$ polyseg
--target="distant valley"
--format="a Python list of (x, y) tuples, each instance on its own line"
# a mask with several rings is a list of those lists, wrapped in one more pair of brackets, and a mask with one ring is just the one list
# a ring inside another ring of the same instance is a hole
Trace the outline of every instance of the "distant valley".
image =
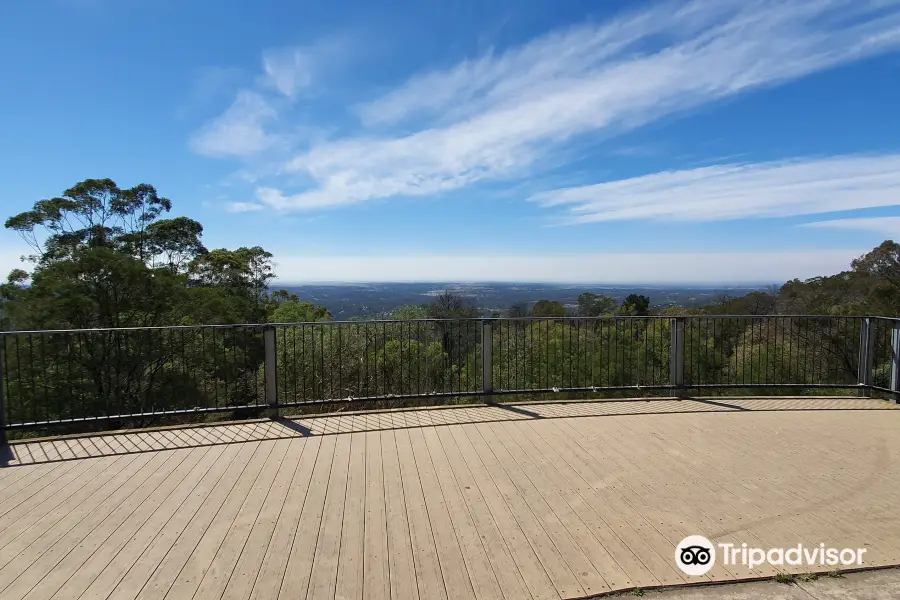
[(764, 289), (766, 285), (752, 286), (704, 286), (688, 287), (666, 286), (636, 286), (570, 285), (523, 283), (360, 283), (356, 284), (340, 284), (272, 285), (275, 289), (283, 288), (297, 294), (302, 299), (326, 307), (337, 321), (361, 317), (369, 317), (386, 314), (400, 306), (422, 304), (441, 292), (449, 289), (467, 296), (486, 316), (496, 312), (501, 312), (518, 303), (533, 303), (543, 299), (559, 301), (568, 307), (577, 307), (577, 297), (585, 291), (608, 295), (620, 301), (632, 293), (642, 294), (651, 298), (651, 307), (693, 306), (708, 304), (724, 293), (732, 297), (743, 295), (754, 290)]

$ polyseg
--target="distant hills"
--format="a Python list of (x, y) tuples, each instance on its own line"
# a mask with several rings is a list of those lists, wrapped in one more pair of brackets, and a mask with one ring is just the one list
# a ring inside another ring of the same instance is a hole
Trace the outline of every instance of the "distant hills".
[(465, 295), (486, 315), (504, 310), (517, 303), (533, 303), (542, 299), (558, 301), (570, 307), (577, 306), (577, 296), (587, 291), (608, 295), (620, 301), (630, 294), (637, 293), (650, 297), (652, 306), (694, 306), (708, 304), (725, 291), (731, 296), (740, 296), (755, 290), (765, 289), (765, 285), (751, 286), (624, 286), (572, 284), (508, 283), (379, 283), (276, 285), (272, 287), (286, 289), (297, 294), (303, 299), (327, 308), (337, 320), (385, 314), (400, 306), (423, 304), (444, 290), (453, 290)]

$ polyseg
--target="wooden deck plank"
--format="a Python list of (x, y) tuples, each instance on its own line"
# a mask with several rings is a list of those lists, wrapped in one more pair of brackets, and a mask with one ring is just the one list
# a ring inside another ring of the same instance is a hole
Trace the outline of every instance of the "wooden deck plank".
[(285, 573), (279, 593), (279, 598), (289, 599), (306, 598), (308, 593), (319, 532), (322, 520), (329, 480), (335, 453), (336, 436), (325, 436), (321, 443), (309, 487), (303, 507), (295, 537), (293, 540)]
[(347, 490), (349, 463), (353, 438), (349, 435), (338, 435), (336, 440), (332, 467), (328, 482), (324, 508), (317, 540), (307, 598), (314, 600), (334, 598), (343, 526), (344, 509)]
[[(627, 503), (643, 520), (646, 527), (653, 527), (672, 548), (683, 538), (696, 533), (684, 524), (692, 521), (691, 515), (680, 512), (681, 504), (672, 502), (665, 503), (659, 508), (650, 503), (650, 499), (662, 498), (664, 490), (658, 483), (641, 486), (631, 476), (626, 483), (618, 476), (619, 471), (634, 475), (638, 472), (615, 464), (605, 467), (601, 460), (588, 460), (580, 463), (571, 459), (569, 452), (557, 453), (559, 471), (593, 507), (609, 506), (614, 512), (619, 508), (619, 501)], [(651, 552), (660, 555), (661, 559), (666, 560), (665, 548), (657, 549), (644, 545), (642, 536), (631, 528), (632, 519), (629, 519), (628, 530), (621, 532), (612, 540), (605, 540), (604, 545), (611, 550), (625, 571), (636, 573), (633, 581), (644, 582), (657, 580), (652, 570), (639, 559)], [(559, 445), (556, 439), (537, 429), (532, 422), (526, 426), (531, 430), (533, 439), (540, 440), (539, 447), (547, 453), (554, 453)], [(734, 579), (734, 574), (726, 570), (720, 565), (716, 565), (718, 580)], [(606, 500), (614, 493), (619, 500), (612, 505)], [(603, 481), (601, 488), (592, 487), (589, 482)], [(579, 435), (562, 428), (562, 435)], [(563, 428), (569, 421), (560, 421), (556, 424)], [(634, 548), (624, 545), (621, 540), (629, 541)]]
[(253, 489), (257, 480), (268, 462), (274, 448), (274, 442), (261, 442), (251, 461), (243, 471), (239, 479), (212, 520), (165, 596), (175, 598), (193, 597), (199, 588), (218, 551), (245, 503), (246, 499)]
[(421, 432), (434, 468), (437, 484), (435, 490), (441, 494), (445, 501), (450, 521), (455, 531), (466, 568), (476, 598), (490, 600), (502, 600), (504, 596), (481, 537), (469, 513), (466, 503), (434, 427), (428, 427)]
[[(526, 533), (526, 526), (533, 529), (533, 525), (520, 523), (508, 502), (509, 487), (498, 485), (485, 464), (486, 457), (482, 457), (467, 435), (465, 424), (449, 427), (449, 432), (465, 466), (453, 470), (458, 477), (465, 478), (465, 468), (471, 473), (475, 486), (470, 486), (479, 493), (470, 495), (470, 499), (477, 501), (479, 496), (484, 500), (494, 523), (510, 553), (517, 567), (516, 571), (534, 598), (551, 600), (560, 596), (553, 574), (549, 572), (542, 561), (540, 551), (536, 548)], [(484, 526), (490, 527), (490, 521), (483, 517)]]
[(0, 489), (0, 506), (5, 504), (17, 496), (26, 492), (30, 486), (35, 486), (38, 490), (47, 485), (45, 478), (52, 477), (55, 471), (65, 471), (75, 466), (73, 462), (57, 462), (45, 465), (40, 469), (23, 469), (16, 467), (9, 469), (18, 476), (10, 479), (14, 479)]
[[(722, 483), (715, 480), (724, 476), (724, 472), (717, 469), (712, 456), (692, 453), (695, 460), (701, 461), (705, 468), (702, 476), (698, 476), (683, 460), (670, 456), (657, 440), (646, 440), (643, 448), (639, 448), (630, 440), (623, 440), (621, 445), (629, 448), (630, 452), (626, 454), (617, 448), (623, 459), (640, 471), (646, 460), (641, 460), (645, 452), (651, 451), (658, 464), (657, 470), (666, 469), (670, 474), (685, 481), (688, 485), (677, 491), (681, 496), (681, 503), (688, 499), (688, 506), (705, 506), (723, 504), (726, 508), (706, 517), (707, 527), (718, 532), (718, 524), (713, 521), (713, 516), (721, 521), (723, 514), (728, 519), (733, 519), (737, 522), (750, 522), (757, 513), (758, 509), (752, 502), (752, 498), (742, 493), (739, 487)], [(802, 531), (793, 531), (789, 528), (781, 527), (764, 527), (751, 531), (746, 531), (743, 536), (749, 542), (756, 542), (760, 545), (781, 546), (799, 542), (810, 543), (803, 536)], [(767, 501), (778, 503), (780, 499), (776, 490), (772, 490)], [(771, 574), (761, 570), (760, 574)]]
[[(710, 469), (702, 480), (705, 485), (717, 485), (739, 495), (740, 501), (744, 506), (742, 520), (746, 526), (753, 526), (754, 520), (765, 525), (760, 528), (754, 526), (754, 533), (760, 536), (771, 535), (773, 527), (791, 532), (792, 539), (808, 543), (812, 540), (824, 540), (836, 533), (848, 543), (854, 540), (873, 539), (873, 535), (877, 536), (879, 528), (840, 518), (842, 511), (833, 508), (827, 496), (843, 485), (837, 478), (820, 473), (803, 473), (794, 479), (794, 485), (774, 486), (766, 492), (765, 503), (759, 498), (758, 487), (747, 484), (755, 478), (766, 479), (767, 473), (757, 471), (755, 464), (745, 465), (738, 474), (726, 454), (719, 452), (709, 452), (708, 448), (695, 446), (689, 438), (683, 442), (696, 456), (701, 456)], [(786, 512), (792, 515), (789, 521), (775, 525), (771, 521), (775, 516), (771, 510), (774, 505), (781, 514)], [(818, 491), (818, 497), (807, 498), (797, 494), (797, 489)], [(827, 458), (831, 465), (838, 466), (847, 457), (836, 456)], [(891, 547), (895, 552), (900, 550), (897, 541), (886, 540), (881, 543)], [(765, 433), (761, 431), (756, 433), (765, 446)], [(796, 485), (797, 480), (804, 480), (804, 485)], [(815, 510), (816, 505), (825, 510)]]
[(120, 550), (133, 539), (144, 525), (154, 517), (157, 529), (165, 524), (168, 516), (180, 505), (221, 454), (221, 450), (208, 447), (194, 449), (176, 469), (167, 475), (156, 474), (144, 484), (152, 489), (150, 495), (142, 499), (140, 495), (134, 495), (101, 523), (56, 565), (31, 591), (27, 597), (48, 598), (55, 595), (65, 586), (64, 592), (60, 597), (77, 598), (103, 569), (118, 555)]
[(122, 461), (116, 461), (112, 468), (85, 484), (81, 491), (71, 497), (12, 539), (0, 546), (0, 592), (4, 589), (36, 559), (67, 533), (70, 528), (86, 517), (93, 508), (92, 501), (99, 503), (113, 495), (119, 487), (128, 483), (129, 479), (149, 463), (157, 466), (165, 461), (164, 457), (154, 457), (149, 454), (144, 456), (128, 457)]
[[(564, 540), (565, 535), (562, 526), (553, 514), (548, 512), (538, 515), (533, 511), (525, 494), (534, 498), (534, 492), (520, 480), (518, 485), (511, 477), (500, 458), (496, 456), (493, 449), (485, 441), (476, 424), (465, 426), (462, 431), (473, 446), (491, 478), (500, 491), (510, 510), (537, 554), (562, 598), (572, 598), (586, 595), (574, 572), (572, 567), (554, 541), (568, 544), (572, 544), (571, 540)], [(563, 547), (562, 552), (570, 553), (570, 547)]]
[(145, 491), (148, 495), (153, 490), (144, 485), (150, 479), (155, 483), (177, 467), (188, 455), (190, 451), (182, 451), (177, 460), (167, 460), (167, 456), (160, 454), (152, 454), (150, 459), (134, 476), (130, 476), (112, 489), (108, 486), (103, 487), (110, 492), (101, 502), (92, 506), (88, 505), (89, 510), (77, 510), (65, 518), (66, 525), (62, 528), (58, 537), (43, 537), (22, 552), (0, 572), (0, 592), (6, 598), (14, 599), (24, 597), (36, 583), (76, 545), (109, 515), (113, 513), (134, 494), (142, 495)]
[(111, 548), (99, 549), (77, 574), (66, 583), (64, 598), (107, 598), (126, 574), (130, 573), (140, 558), (153, 555), (154, 545), (167, 538), (171, 540), (181, 532), (189, 519), (188, 514), (192, 515), (237, 456), (237, 448), (222, 447), (216, 452), (210, 453), (206, 458), (214, 462), (202, 475), (198, 472), (196, 478), (190, 474), (187, 480), (197, 482), (194, 486), (187, 485), (183, 486), (188, 493), (187, 497), (181, 497), (181, 503), (176, 499), (159, 508), (124, 545), (113, 557)]
[[(623, 490), (617, 484), (616, 471), (611, 467), (595, 471), (598, 461), (609, 461), (596, 446), (585, 446), (583, 441), (560, 429), (562, 423), (577, 422), (578, 419), (561, 419), (547, 422), (545, 426), (552, 443), (565, 450), (565, 455), (574, 469), (582, 473), (594, 473), (594, 477), (587, 482), (594, 491), (589, 493), (599, 505), (608, 508), (607, 514), (616, 514), (616, 521), (623, 523), (615, 529), (618, 536), (660, 584), (665, 585), (683, 583), (686, 579), (676, 568), (671, 558), (675, 545), (678, 541), (669, 540), (623, 497)], [(645, 585), (638, 580), (637, 585)]]
[[(782, 445), (778, 435), (773, 435), (773, 428), (762, 423), (751, 423), (746, 432), (758, 439), (765, 449), (760, 452), (760, 460), (742, 467), (746, 477), (745, 487), (754, 481), (779, 483), (778, 489), (788, 491), (810, 503), (819, 503), (834, 506), (836, 500), (842, 497), (855, 495), (866, 480), (880, 477), (888, 452), (886, 440), (877, 437), (869, 425), (858, 430), (852, 429), (852, 420), (844, 417), (841, 429), (828, 437), (827, 441), (814, 438), (803, 444), (802, 451), (788, 453), (783, 459), (773, 452)], [(800, 468), (796, 463), (806, 453), (812, 453), (828, 464), (828, 473), (812, 472), (802, 469), (787, 479), (780, 473), (771, 473), (759, 468), (776, 460)], [(873, 489), (869, 486), (867, 493), (868, 502), (857, 507), (875, 516), (881, 516), (883, 510), (893, 512), (894, 498), (892, 493)], [(865, 448), (871, 456), (860, 465), (860, 453), (848, 453), (843, 451), (847, 446), (851, 446), (864, 437), (870, 439)], [(803, 430), (787, 432), (791, 439), (802, 439)], [(714, 454), (711, 458), (724, 459)]]
[(81, 598), (96, 600), (109, 597), (127, 599), (158, 600), (166, 595), (213, 520), (218, 514), (248, 466), (261, 451), (260, 443), (250, 443), (245, 446), (232, 446), (243, 451), (230, 458), (232, 448), (226, 447), (226, 456), (221, 462), (228, 463), (221, 478), (206, 481), (176, 513), (165, 528), (153, 540), (150, 545), (124, 573), (104, 572)]
[(273, 536), (268, 546), (250, 595), (251, 600), (273, 600), (278, 597), (281, 588), (294, 540), (310, 487), (310, 483), (322, 440), (321, 436), (303, 440), (303, 451), (297, 463), (295, 473), (281, 512), (278, 517)]
[(42, 474), (38, 472), (37, 477), (33, 484), (21, 489), (16, 489), (15, 481), (6, 485), (0, 480), (0, 489), (7, 498), (0, 500), (0, 524), (10, 512), (22, 506), (31, 507), (64, 486), (69, 481), (74, 477), (77, 477), (81, 470), (88, 467), (80, 460), (52, 465), (56, 467)]
[[(610, 587), (603, 578), (597, 566), (593, 564), (590, 557), (596, 542), (590, 531), (579, 518), (533, 461), (529, 460), (528, 454), (516, 449), (503, 428), (504, 423), (475, 424), (474, 429), (480, 432), (484, 441), (493, 451), (535, 515), (540, 519), (548, 535), (584, 590), (587, 596), (609, 591)], [(598, 562), (602, 555), (595, 558)]]
[[(422, 488), (427, 512), (448, 597), (453, 599), (460, 598), (474, 599), (474, 591), (468, 566), (464, 559), (455, 527), (451, 517), (447, 498), (443, 492), (436, 474), (432, 458), (425, 441), (422, 428), (404, 430), (409, 441), (415, 466)], [(462, 519), (457, 526), (463, 527), (465, 523)]]
[(364, 432), (351, 433), (351, 449), (349, 471), (344, 509), (335, 597), (339, 600), (359, 600), (363, 598), (364, 584), (365, 528), (367, 497), (367, 452), (369, 439)]
[[(116, 476), (118, 472), (135, 459), (134, 455), (125, 457), (112, 457), (90, 461), (96, 464), (84, 473), (90, 477), (85, 480), (79, 479), (71, 483), (69, 487), (61, 491), (56, 498), (37, 507), (12, 523), (7, 524), (3, 532), (4, 544), (0, 548), (0, 568), (18, 551), (24, 549), (29, 544), (52, 531), (56, 523), (70, 515), (72, 510), (101, 489), (106, 481)], [(149, 460), (151, 456), (146, 456), (144, 460)]]
[(381, 448), (384, 483), (389, 559), (389, 570), (391, 597), (397, 599), (402, 598), (419, 599), (408, 514), (396, 443), (393, 431), (381, 431)]
[(576, 472), (555, 450), (555, 444), (550, 444), (534, 430), (533, 421), (525, 424), (499, 424), (494, 430), (503, 434), (509, 444), (518, 444), (518, 449), (511, 451), (521, 453), (537, 466), (550, 485), (554, 488), (558, 498), (552, 501), (555, 507), (565, 505), (581, 520), (583, 527), (575, 521), (570, 529), (583, 531), (578, 541), (611, 589), (635, 586), (637, 581), (645, 586), (656, 581), (650, 570), (645, 567), (634, 553), (621, 539), (602, 516), (604, 504), (590, 493), (586, 494)]
[[(741, 519), (746, 514), (747, 506), (741, 506), (741, 499), (725, 488), (714, 489), (706, 485), (705, 477), (698, 477), (691, 468), (678, 461), (669, 460), (664, 452), (648, 452), (646, 447), (639, 448), (633, 444), (631, 440), (618, 437), (617, 432), (610, 432), (606, 441), (603, 445), (608, 447), (603, 453), (604, 460), (615, 460), (613, 456), (618, 454), (629, 470), (634, 469), (633, 478), (641, 473), (641, 469), (633, 465), (632, 458), (641, 457), (641, 463), (649, 465), (652, 471), (667, 472), (667, 480), (675, 473), (680, 473), (679, 480), (683, 483), (671, 491), (675, 505), (687, 507), (693, 520), (701, 530), (712, 535), (711, 531), (718, 531), (718, 523), (723, 519)], [(786, 547), (804, 540), (798, 539), (789, 532), (776, 532), (777, 539), (769, 538), (770, 545), (755, 532), (745, 531), (742, 535), (742, 542), (761, 547), (769, 545)], [(777, 572), (776, 568), (766, 565), (760, 565), (753, 573), (759, 576), (774, 576)], [(589, 436), (583, 437), (588, 445), (593, 445), (595, 456), (600, 444), (599, 438)], [(659, 482), (655, 489), (669, 490), (665, 482)], [(573, 427), (580, 427), (579, 422), (566, 423)], [(705, 463), (704, 473), (709, 474), (709, 465)], [(714, 512), (707, 510), (711, 506), (718, 507)], [(622, 445), (629, 449), (628, 453), (622, 452)], [(649, 446), (651, 442), (646, 440), (644, 446)], [(678, 542), (670, 542), (671, 546)]]
[(304, 448), (304, 441), (296, 439), (279, 442), (287, 448), (276, 475), (252, 527), (249, 535), (222, 596), (223, 600), (239, 599), (244, 600), (250, 596), (275, 531), (275, 526), (284, 507), (285, 501), (291, 488)]
[[(473, 525), (483, 542), (486, 555), (506, 600), (533, 597), (513, 554), (529, 557), (524, 563), (529, 571), (529, 579), (539, 582), (536, 597), (552, 599), (559, 598), (539, 561), (527, 543), (523, 546), (516, 541), (523, 536), (494, 488), (483, 493), (479, 488), (479, 482), (470, 470), (450, 430), (436, 427), (435, 434), (453, 474), (461, 489)], [(498, 521), (505, 525), (508, 541), (491, 511), (500, 509), (502, 516)], [(486, 499), (487, 495), (493, 499), (493, 510)], [(508, 544), (516, 545), (516, 551), (512, 553)]]
[(250, 535), (263, 507), (268, 499), (270, 491), (283, 462), (290, 444), (290, 440), (281, 440), (274, 442), (264, 442), (272, 447), (268, 457), (253, 484), (250, 490), (208, 566), (198, 588), (192, 598), (199, 600), (217, 600), (221, 598), (233, 574)]
[(363, 524), (364, 540), (363, 583), (363, 595), (366, 600), (389, 600), (391, 596), (387, 520), (385, 501), (384, 475), (382, 465), (381, 433), (373, 431), (365, 432), (366, 446), (365, 519)]
[(393, 431), (395, 440), (407, 510), (414, 560), (416, 581), (420, 599), (448, 599), (447, 581), (442, 571), (436, 543), (423, 490), (408, 433), (408, 428)]
[(75, 468), (68, 470), (35, 494), (27, 497), (0, 517), (0, 535), (11, 541), (15, 536), (14, 530), (22, 531), (77, 491), (82, 487), (84, 478), (89, 477), (91, 473), (98, 473), (111, 464), (115, 459), (80, 461), (72, 463)]
[(18, 598), (20, 592), (24, 592), (23, 597), (49, 597), (59, 589), (98, 548), (102, 545), (149, 499), (153, 498), (157, 503), (165, 498), (203, 457), (208, 449), (194, 449), (179, 452), (179, 456), (165, 461), (141, 480), (133, 478), (119, 493), (100, 505), (86, 517), (69, 529), (64, 536), (38, 558), (31, 565), (4, 593), (11, 598)]

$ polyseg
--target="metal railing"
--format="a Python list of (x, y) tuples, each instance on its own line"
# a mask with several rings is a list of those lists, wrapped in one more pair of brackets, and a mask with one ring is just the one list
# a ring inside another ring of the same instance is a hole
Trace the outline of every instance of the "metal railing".
[(856, 389), (861, 396), (875, 391), (900, 394), (900, 320), (875, 317), (751, 316), (685, 316), (416, 320), (10, 332), (0, 333), (0, 432), (62, 427), (71, 431), (93, 427), (145, 426), (158, 418), (230, 411), (236, 418), (260, 415), (263, 410), (347, 402), (393, 404), (461, 401), (473, 397), (550, 394), (561, 392), (654, 392), (683, 395), (687, 392), (746, 388), (776, 392), (792, 389)]

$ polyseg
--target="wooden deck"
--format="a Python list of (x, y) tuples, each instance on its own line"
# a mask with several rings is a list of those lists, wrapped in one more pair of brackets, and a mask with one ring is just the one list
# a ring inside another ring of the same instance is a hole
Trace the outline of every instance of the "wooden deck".
[(473, 407), (345, 415), (138, 432), (13, 444), (0, 473), (0, 598), (252, 599), (569, 599), (629, 588), (765, 577), (790, 568), (717, 566), (703, 578), (686, 577), (674, 564), (674, 546), (689, 534), (758, 547), (825, 546), (868, 548), (863, 566), (900, 565), (900, 518), (896, 503), (900, 487), (900, 415), (889, 403), (863, 399), (731, 399), (670, 400)]

